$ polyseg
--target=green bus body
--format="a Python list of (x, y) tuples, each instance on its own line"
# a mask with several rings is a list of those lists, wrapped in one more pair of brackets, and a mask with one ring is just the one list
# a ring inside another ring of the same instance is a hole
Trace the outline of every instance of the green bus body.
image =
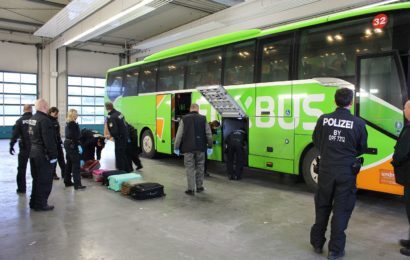
[[(258, 53), (258, 45), (272, 37), (292, 34), (293, 46), (291, 50), (289, 80), (268, 82), (255, 82), (247, 84), (229, 84), (224, 86), (227, 92), (246, 113), (248, 122), (248, 166), (256, 168), (292, 174), (301, 174), (303, 160), (312, 147), (312, 133), (318, 118), (321, 114), (335, 111), (334, 93), (341, 85), (336, 81), (326, 84), (315, 78), (299, 79), (294, 66), (297, 54), (302, 43), (298, 42), (302, 30), (325, 24), (334, 24), (377, 14), (386, 14), (391, 18), (395, 12), (406, 12), (410, 7), (410, 3), (397, 4), (345, 12), (285, 25), (263, 31), (258, 29), (248, 30), (215, 37), (162, 51), (149, 56), (142, 61), (111, 69), (107, 72), (107, 78), (116, 73), (117, 77), (124, 71), (150, 64), (156, 64), (173, 57), (178, 57), (222, 46), (225, 52), (227, 45), (255, 39), (255, 53)], [(152, 135), (156, 152), (172, 155), (173, 147), (173, 139), (176, 129), (176, 101), (182, 95), (190, 95), (190, 102), (199, 104), (201, 114), (206, 115), (208, 121), (222, 120), (221, 116), (197, 90), (191, 89), (151, 92), (128, 96), (119, 95), (111, 97), (107, 93), (106, 101), (113, 101), (115, 108), (123, 113), (127, 121), (137, 129), (141, 142), (143, 134), (149, 131)], [(366, 184), (366, 179), (359, 187), (378, 191), (401, 194), (402, 190), (392, 181), (391, 168), (386, 168), (386, 161), (391, 157), (396, 138), (402, 127), (403, 116), (400, 109), (384, 102), (370, 92), (356, 89), (360, 102), (356, 106), (360, 105), (360, 115), (371, 122), (367, 125), (369, 147), (377, 148), (377, 154), (364, 154), (365, 164), (361, 176), (368, 178), (366, 174), (380, 174), (381, 177)], [(219, 129), (214, 136), (214, 152), (208, 159), (219, 161), (223, 161), (223, 132)], [(402, 93), (407, 100), (407, 87)], [(354, 89), (353, 84), (345, 85)], [(346, 66), (354, 67), (354, 63)], [(261, 66), (257, 65), (257, 69), (261, 70)], [(353, 106), (352, 113), (356, 110)]]

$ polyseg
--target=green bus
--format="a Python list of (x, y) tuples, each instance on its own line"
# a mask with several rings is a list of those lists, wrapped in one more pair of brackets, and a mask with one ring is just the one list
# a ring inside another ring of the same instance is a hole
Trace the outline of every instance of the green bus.
[(355, 104), (351, 112), (366, 120), (369, 137), (368, 142), (375, 152), (364, 156), (365, 163), (358, 177), (358, 188), (403, 195), (403, 188), (396, 184), (390, 163), (396, 139), (404, 123), (402, 107), (408, 96), (408, 88), (410, 84), (410, 3), (400, 3), (343, 12), (280, 26), (268, 30), (251, 29), (219, 36), (187, 44), (153, 54), (138, 62), (111, 69), (107, 73), (105, 100), (113, 101), (114, 105), (137, 130), (144, 155), (150, 159), (157, 153), (172, 154), (173, 143), (179, 119), (188, 112), (191, 103), (199, 104), (201, 113), (210, 121), (217, 120), (222, 121), (222, 128), (214, 137), (214, 152), (209, 159), (224, 161), (223, 142), (232, 129), (243, 127), (248, 133), (247, 155), (246, 164), (250, 167), (291, 174), (302, 175), (307, 184), (312, 188), (316, 187), (317, 175), (312, 171), (318, 151), (313, 147), (311, 136), (318, 117), (335, 109), (334, 94), (339, 87), (348, 87), (355, 90)]

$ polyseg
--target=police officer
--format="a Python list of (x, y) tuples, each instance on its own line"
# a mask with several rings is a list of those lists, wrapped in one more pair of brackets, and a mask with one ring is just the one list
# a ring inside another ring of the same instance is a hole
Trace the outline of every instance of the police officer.
[[(53, 125), (55, 132), (55, 136), (57, 144), (58, 158), (58, 164), (60, 168), (62, 178), (64, 179), (64, 175), (66, 164), (64, 159), (63, 144), (61, 137), (60, 130), (60, 126), (58, 120), (59, 111), (57, 107), (51, 107), (48, 112), (49, 115)], [(57, 164), (54, 164), (53, 173), (53, 177), (55, 180), (59, 180), (59, 178), (56, 173), (56, 168)]]
[(180, 122), (175, 139), (174, 148), (174, 153), (179, 155), (181, 151), (184, 155), (184, 164), (186, 169), (188, 188), (185, 193), (192, 196), (195, 195), (195, 191), (199, 193), (204, 191), (203, 183), (204, 175), (205, 151), (207, 151), (208, 155), (212, 154), (212, 133), (210, 128), (206, 121), (206, 117), (199, 114), (199, 106), (193, 102), (190, 107), (190, 113), (184, 116)]
[(35, 103), (35, 107), (37, 111), (35, 115), (30, 118), (29, 123), (29, 133), (31, 144), (30, 158), (31, 172), (33, 180), (32, 187), (32, 191), (30, 203), (30, 208), (31, 208), (37, 211), (46, 211), (53, 210), (54, 206), (48, 204), (48, 198), (51, 191), (53, 178), (52, 173), (52, 164), (56, 164), (58, 154), (55, 139), (53, 126), (51, 121), (47, 114), (49, 108), (47, 102), (43, 99), (38, 99)]
[[(70, 109), (67, 114), (66, 124), (65, 129), (65, 137), (64, 146), (66, 153), (67, 164), (64, 178), (64, 182), (66, 187), (73, 186), (75, 190), (82, 190), (87, 187), (81, 184), (80, 167), (80, 153), (83, 151), (80, 151), (80, 137), (81, 135), (79, 126), (76, 121), (78, 117), (77, 109)], [(74, 184), (73, 182), (71, 177), (73, 177)]]
[(132, 172), (132, 167), (130, 170), (128, 160), (126, 154), (126, 150), (128, 138), (128, 133), (124, 116), (118, 111), (114, 109), (113, 104), (110, 102), (105, 103), (105, 107), (108, 113), (107, 120), (107, 125), (110, 135), (114, 138), (115, 146), (116, 168), (119, 170), (123, 170), (128, 172)]
[(143, 166), (139, 158), (139, 154), (138, 139), (137, 130), (131, 125), (127, 123), (128, 136), (129, 136), (127, 144), (127, 148), (126, 148), (129, 166), (127, 167), (132, 170), (132, 164), (133, 162), (136, 166), (136, 170), (139, 170), (143, 168)]
[(231, 132), (227, 137), (225, 150), (227, 154), (227, 162), (228, 178), (231, 180), (238, 180), (242, 179), (242, 173), (245, 157), (246, 132), (242, 129), (238, 129)]
[(29, 120), (32, 116), (32, 104), (25, 104), (23, 110), (24, 114), (18, 119), (13, 127), (12, 137), (10, 141), (10, 149), (9, 151), (11, 155), (14, 155), (14, 145), (19, 138), (19, 150), (18, 159), (17, 178), (16, 176), (17, 182), (17, 193), (26, 193), (26, 170), (30, 152), (31, 147), (30, 140), (28, 132)]
[(329, 250), (328, 255), (328, 259), (337, 259), (343, 257), (345, 253), (345, 248), (346, 236), (344, 232), (347, 227), (351, 214), (354, 208), (356, 197), (356, 175), (361, 168), (356, 167), (357, 163), (356, 157), (364, 153), (367, 148), (367, 133), (364, 121), (352, 115), (349, 111), (351, 107), (353, 98), (353, 91), (347, 88), (337, 89), (335, 96), (335, 101), (337, 108), (333, 113), (321, 115), (317, 123), (313, 135), (313, 144), (319, 149), (320, 155), (320, 165), (318, 179), (318, 189), (315, 195), (315, 209), (316, 215), (315, 224), (311, 227), (310, 241), (316, 253), (322, 253), (322, 249), (326, 240), (325, 234), (330, 214), (333, 209), (330, 240), (328, 246)]

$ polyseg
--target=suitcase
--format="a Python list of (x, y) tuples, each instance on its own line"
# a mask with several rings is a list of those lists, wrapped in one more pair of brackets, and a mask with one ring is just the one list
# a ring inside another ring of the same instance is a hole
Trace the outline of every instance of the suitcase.
[(109, 184), (108, 181), (108, 177), (112, 175), (117, 175), (126, 174), (128, 173), (122, 170), (109, 170), (102, 173), (103, 178), (102, 176), (102, 184), (106, 186), (110, 185)]
[(80, 168), (80, 172), (87, 172), (91, 173), (95, 170), (100, 168), (100, 164), (98, 160), (87, 160), (84, 165)]
[(94, 181), (98, 182), (102, 182), (103, 180), (103, 173), (108, 171), (109, 170), (101, 169), (97, 169), (92, 172), (92, 177)]
[(137, 180), (142, 179), (142, 176), (140, 174), (134, 173), (127, 173), (129, 174), (113, 175), (109, 176), (108, 178), (109, 184), (108, 188), (115, 191), (119, 191), (123, 182), (133, 180)]
[(139, 180), (132, 180), (123, 182), (121, 186), (121, 190), (120, 192), (124, 195), (129, 195), (132, 187), (138, 184), (143, 183), (143, 180), (141, 179)]
[(158, 183), (142, 183), (136, 185), (131, 188), (130, 195), (133, 198), (138, 200), (142, 200), (161, 197), (165, 196), (164, 191), (164, 186)]

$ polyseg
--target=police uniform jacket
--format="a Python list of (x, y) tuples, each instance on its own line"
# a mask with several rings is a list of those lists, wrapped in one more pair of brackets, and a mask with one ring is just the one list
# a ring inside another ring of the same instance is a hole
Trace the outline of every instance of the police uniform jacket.
[(410, 123), (407, 123), (400, 133), (399, 137), (395, 146), (395, 151), (394, 151), (392, 164), (395, 166), (399, 166), (404, 162), (410, 159)]
[(58, 118), (56, 118), (52, 116), (50, 116), (50, 119), (53, 125), (55, 133), (56, 140), (59, 145), (63, 144), (62, 143), (62, 141), (60, 131), (60, 125), (58, 121)]
[(79, 145), (80, 143), (80, 139), (81, 135), (80, 128), (77, 122), (73, 121), (71, 121), (66, 123), (65, 132), (66, 140), (70, 141), (72, 143), (70, 144)]
[(206, 121), (206, 117), (201, 115), (196, 112), (191, 112), (184, 116), (180, 122), (175, 140), (174, 147), (176, 149), (180, 149), (182, 153), (198, 151), (202, 152), (206, 151), (207, 147), (211, 148), (213, 143), (212, 138), (212, 133), (210, 128)]
[(31, 148), (30, 157), (38, 156), (41, 155), (45, 155), (49, 160), (56, 159), (58, 154), (57, 151), (57, 145), (55, 140), (54, 129), (51, 121), (47, 114), (40, 111), (37, 111), (35, 115), (30, 118), (29, 123), (29, 132), (31, 144)]
[(30, 150), (30, 139), (28, 131), (29, 124), (29, 120), (32, 116), (32, 112), (26, 112), (18, 119), (13, 127), (12, 136), (10, 141), (10, 145), (12, 148), (19, 138), (20, 138), (20, 145), (25, 148), (25, 149)]
[(123, 115), (118, 111), (114, 109), (108, 113), (107, 120), (107, 126), (111, 136), (115, 139), (119, 139), (120, 138), (124, 139), (128, 139), (128, 134), (125, 119)]
[(238, 129), (240, 130), (235, 130), (229, 134), (226, 141), (226, 145), (228, 146), (234, 144), (232, 143), (237, 143), (242, 145), (243, 147), (246, 143), (246, 132), (242, 130)]
[(348, 109), (344, 108), (337, 108), (333, 113), (321, 115), (317, 123), (313, 135), (313, 141), (315, 146), (319, 149), (321, 158), (320, 165), (321, 169), (326, 170), (330, 170), (336, 166), (352, 166), (356, 159), (356, 157), (364, 153), (367, 148), (367, 132), (365, 126), (365, 122), (361, 119), (352, 115)]

